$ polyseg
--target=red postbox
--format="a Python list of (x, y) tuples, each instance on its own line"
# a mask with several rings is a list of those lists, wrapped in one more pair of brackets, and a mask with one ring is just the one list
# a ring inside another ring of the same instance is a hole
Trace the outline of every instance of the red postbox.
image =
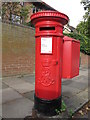
[(34, 102), (34, 106), (38, 111), (48, 115), (48, 114), (51, 115), (56, 114), (55, 109), (57, 109), (61, 107), (61, 88), (62, 66), (62, 60), (63, 42), (63, 27), (68, 21), (68, 17), (64, 14), (59, 12), (53, 11), (41, 11), (43, 12), (38, 12), (32, 15), (31, 17), (31, 21), (35, 26), (35, 36), (36, 40), (35, 44), (36, 46), (35, 59), (35, 91)]
[(79, 75), (79, 67), (80, 53), (80, 41), (78, 40), (73, 39), (75, 38), (69, 38), (71, 37), (64, 36), (63, 41), (64, 39), (63, 46), (63, 62), (62, 67), (63, 65), (62, 70), (62, 78), (72, 78), (78, 75)]

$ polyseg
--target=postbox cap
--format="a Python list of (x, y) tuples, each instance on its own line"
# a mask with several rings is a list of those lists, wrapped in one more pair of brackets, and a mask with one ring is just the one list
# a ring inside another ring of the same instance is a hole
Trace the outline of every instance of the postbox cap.
[(63, 39), (65, 41), (72, 41), (80, 43), (80, 41), (70, 37), (66, 36), (64, 36)]
[(59, 22), (64, 25), (67, 24), (69, 19), (68, 16), (60, 12), (54, 11), (41, 11), (36, 13), (32, 15), (30, 16), (32, 17), (30, 17), (33, 24), (37, 24), (35, 23), (39, 20), (37, 19), (41, 20), (39, 19), (43, 20), (47, 20), (47, 18), (50, 19), (55, 20)]

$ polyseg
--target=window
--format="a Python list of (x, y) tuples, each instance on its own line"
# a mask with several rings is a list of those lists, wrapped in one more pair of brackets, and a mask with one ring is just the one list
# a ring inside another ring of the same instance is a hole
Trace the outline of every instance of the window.
[(34, 7), (32, 11), (34, 12), (32, 13), (34, 13), (38, 12), (38, 8)]
[(35, 13), (35, 8), (33, 8), (33, 13)]
[(20, 24), (20, 16), (12, 14), (12, 22), (15, 23)]

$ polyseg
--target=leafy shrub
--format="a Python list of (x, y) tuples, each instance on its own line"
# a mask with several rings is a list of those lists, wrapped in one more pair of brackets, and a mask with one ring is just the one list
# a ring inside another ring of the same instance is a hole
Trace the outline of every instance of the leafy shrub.
[(26, 25), (34, 28), (34, 26), (31, 22), (31, 21), (27, 23), (26, 24)]
[(77, 40), (80, 40), (80, 51), (86, 54), (90, 55), (90, 45), (89, 38), (83, 35), (75, 33), (67, 33), (69, 34), (63, 33), (65, 36), (71, 37)]

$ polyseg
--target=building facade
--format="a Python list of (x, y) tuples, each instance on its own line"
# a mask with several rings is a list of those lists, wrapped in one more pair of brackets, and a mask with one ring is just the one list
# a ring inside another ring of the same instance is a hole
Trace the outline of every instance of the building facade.
[(5, 21), (14, 23), (21, 24), (28, 23), (30, 20), (30, 16), (34, 13), (39, 12), (37, 11), (50, 10), (56, 10), (45, 3), (41, 1), (42, 2), (3, 2), (2, 5), (2, 20)]

